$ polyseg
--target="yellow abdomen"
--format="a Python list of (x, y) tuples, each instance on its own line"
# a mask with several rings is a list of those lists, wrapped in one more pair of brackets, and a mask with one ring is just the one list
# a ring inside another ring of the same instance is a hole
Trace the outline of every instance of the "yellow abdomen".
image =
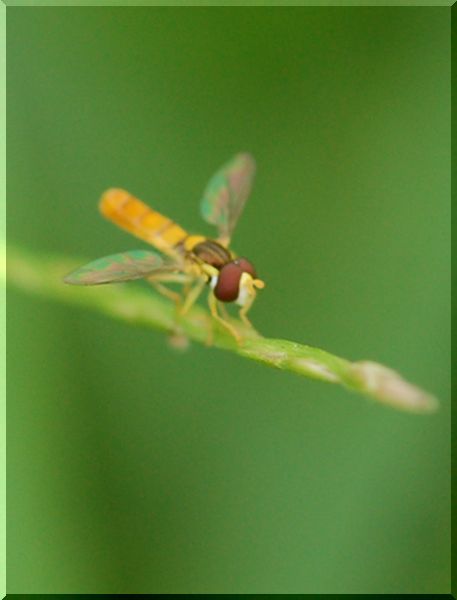
[(100, 202), (100, 210), (103, 216), (137, 237), (151, 244), (165, 254), (175, 257), (177, 253), (176, 246), (184, 241), (188, 236), (187, 232), (171, 220), (148, 206), (125, 190), (119, 189), (109, 189), (103, 195)]

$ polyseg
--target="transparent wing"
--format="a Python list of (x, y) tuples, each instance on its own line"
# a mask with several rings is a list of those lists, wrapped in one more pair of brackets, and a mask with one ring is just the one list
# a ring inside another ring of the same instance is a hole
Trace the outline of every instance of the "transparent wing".
[(251, 189), (256, 167), (254, 158), (250, 154), (242, 153), (236, 155), (211, 178), (205, 190), (201, 203), (201, 212), (204, 219), (208, 222), (218, 227), (220, 239), (228, 243), (235, 226), (241, 214)]
[(91, 262), (68, 274), (64, 279), (64, 283), (75, 285), (96, 285), (134, 280), (144, 278), (151, 274), (155, 274), (162, 271), (167, 272), (179, 270), (177, 264), (164, 262), (160, 255), (150, 251), (138, 250), (115, 254), (104, 257)]

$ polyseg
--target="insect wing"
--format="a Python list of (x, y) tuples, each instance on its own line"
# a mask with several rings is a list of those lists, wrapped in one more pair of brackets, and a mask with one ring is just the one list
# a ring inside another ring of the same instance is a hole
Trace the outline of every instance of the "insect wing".
[(73, 285), (96, 285), (134, 280), (146, 277), (151, 274), (161, 270), (171, 270), (171, 265), (165, 265), (161, 256), (153, 252), (140, 250), (115, 254), (98, 259), (87, 264), (70, 273), (64, 278), (64, 282)]
[(250, 154), (244, 153), (237, 155), (217, 172), (210, 180), (205, 190), (201, 203), (201, 212), (204, 219), (208, 222), (218, 227), (220, 238), (228, 242), (249, 195), (251, 190), (256, 167), (254, 159)]

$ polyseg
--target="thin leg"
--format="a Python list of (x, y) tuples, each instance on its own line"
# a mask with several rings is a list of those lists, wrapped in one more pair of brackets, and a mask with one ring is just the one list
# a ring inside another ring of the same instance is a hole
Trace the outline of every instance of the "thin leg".
[(193, 288), (188, 289), (187, 293), (184, 298), (184, 302), (180, 308), (179, 313), (181, 316), (187, 313), (196, 301), (200, 295), (206, 283), (206, 279), (201, 278), (203, 279), (199, 279)]
[(160, 274), (162, 275), (152, 276), (148, 278), (148, 282), (163, 296), (174, 302), (175, 306), (174, 328), (168, 339), (171, 346), (180, 349), (184, 349), (188, 344), (186, 336), (182, 333), (178, 322), (179, 312), (179, 308), (183, 301), (182, 295), (166, 287), (162, 282), (181, 283), (185, 283), (188, 281), (188, 277), (183, 274)]
[(182, 293), (185, 299), (187, 297), (192, 287), (191, 282), (189, 280), (185, 282), (182, 289)]
[(242, 321), (248, 326), (254, 329), (252, 324), (250, 320), (248, 319), (247, 314), (253, 303), (255, 297), (253, 296), (252, 296), (239, 311), (239, 316)]
[(160, 273), (160, 274), (148, 276), (147, 280), (160, 294), (174, 302), (177, 310), (183, 299), (180, 293), (172, 291), (162, 283), (182, 283), (186, 284), (189, 280), (189, 278), (186, 274), (178, 273)]
[(171, 290), (158, 281), (152, 281), (151, 283), (158, 292), (162, 295), (173, 301), (177, 305), (181, 304), (182, 299), (181, 295), (177, 292)]
[(227, 321), (220, 316), (217, 311), (217, 300), (212, 291), (211, 291), (208, 298), (208, 302), (212, 317), (216, 320), (225, 328), (230, 332), (232, 336), (236, 339), (237, 343), (241, 343), (242, 339), (240, 335), (232, 325)]
[(229, 321), (230, 317), (230, 316), (226, 307), (224, 303), (221, 302), (219, 305), (219, 308), (222, 316), (224, 320)]

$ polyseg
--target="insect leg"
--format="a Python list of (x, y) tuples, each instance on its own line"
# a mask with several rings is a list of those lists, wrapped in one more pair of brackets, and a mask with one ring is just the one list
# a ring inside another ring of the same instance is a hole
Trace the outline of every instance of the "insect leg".
[(206, 283), (206, 278), (198, 278), (197, 282), (193, 288), (188, 289), (185, 293), (184, 300), (182, 305), (179, 310), (179, 314), (183, 315), (187, 313), (196, 301), (200, 295)]
[(240, 319), (248, 326), (252, 328), (253, 328), (253, 326), (251, 322), (248, 318), (246, 313), (248, 312), (252, 305), (254, 301), (255, 297), (255, 295), (253, 295), (249, 297), (249, 298), (245, 303), (243, 307), (240, 309), (239, 314)]
[(219, 309), (224, 320), (229, 321), (230, 317), (229, 313), (224, 303), (221, 302), (219, 305)]
[(217, 309), (217, 300), (214, 294), (211, 289), (211, 291), (208, 297), (208, 302), (210, 310), (212, 317), (216, 320), (225, 328), (230, 332), (232, 336), (236, 339), (237, 343), (241, 343), (242, 339), (240, 335), (232, 325), (228, 321), (224, 319), (218, 314)]
[(176, 349), (182, 350), (187, 348), (189, 343), (187, 336), (183, 333), (179, 324), (180, 307), (183, 302), (183, 296), (179, 293), (171, 290), (161, 282), (172, 283), (181, 283), (188, 285), (189, 281), (191, 280), (188, 275), (180, 273), (158, 273), (147, 278), (150, 284), (162, 295), (173, 301), (175, 305), (174, 329), (170, 334), (168, 338), (169, 344)]
[(188, 280), (186, 274), (174, 273), (159, 273), (149, 276), (147, 279), (150, 284), (162, 295), (173, 301), (175, 304), (177, 309), (182, 300), (181, 294), (173, 291), (166, 287), (163, 283), (182, 283)]
[(182, 300), (181, 294), (170, 289), (158, 281), (151, 281), (151, 283), (158, 292), (162, 295), (176, 303), (176, 306), (180, 304)]

